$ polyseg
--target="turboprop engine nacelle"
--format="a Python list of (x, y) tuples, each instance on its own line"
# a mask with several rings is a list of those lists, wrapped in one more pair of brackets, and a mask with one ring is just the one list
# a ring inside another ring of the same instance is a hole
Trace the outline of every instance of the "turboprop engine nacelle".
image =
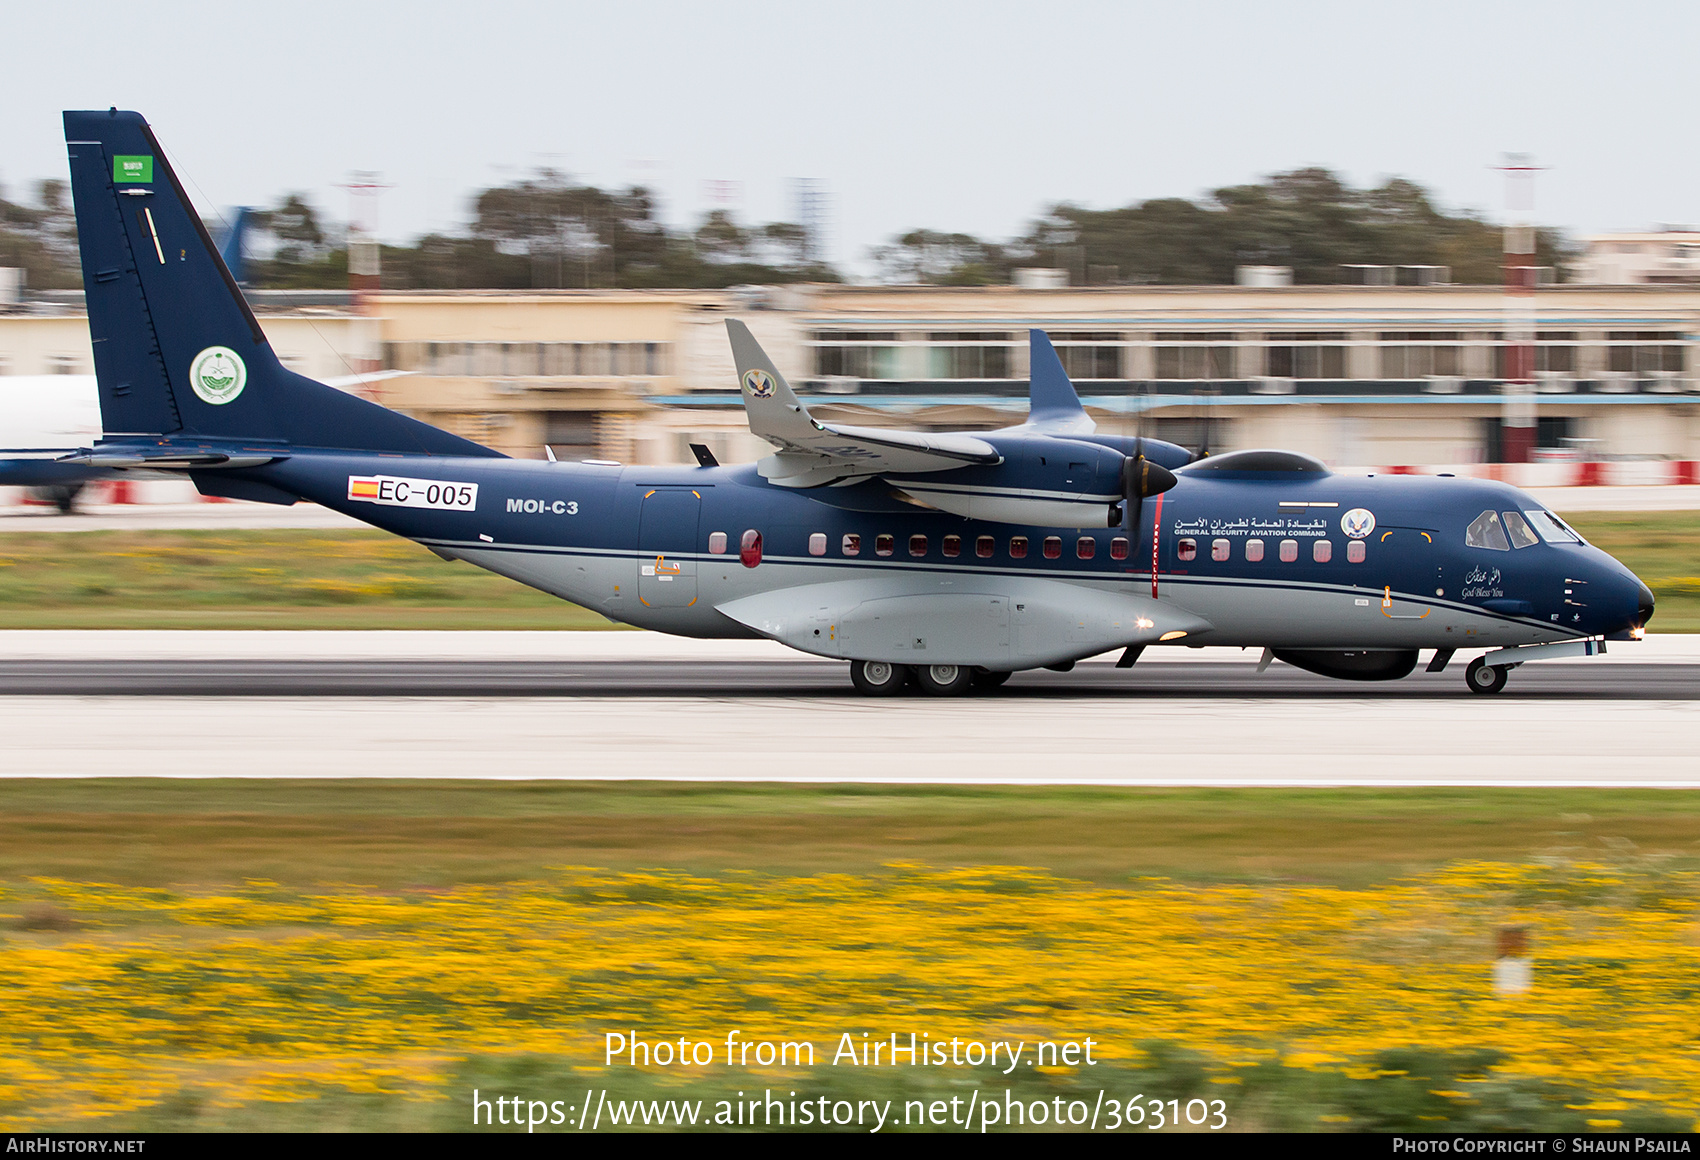
[(1132, 457), (1115, 448), (1081, 440), (1042, 435), (991, 433), (980, 436), (1000, 452), (1003, 462), (889, 481), (910, 497), (929, 506), (967, 518), (1015, 524), (1091, 528), (1120, 526), (1124, 500), (1165, 490), (1175, 485), (1173, 475), (1157, 463)]

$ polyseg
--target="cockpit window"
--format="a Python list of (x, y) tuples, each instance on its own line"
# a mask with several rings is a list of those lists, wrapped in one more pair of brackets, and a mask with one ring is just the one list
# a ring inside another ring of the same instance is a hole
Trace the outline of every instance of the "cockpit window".
[(1521, 515), (1515, 511), (1506, 511), (1502, 513), (1513, 548), (1520, 548), (1537, 545), (1539, 539)]
[(1466, 534), (1466, 546), (1502, 551), (1510, 551), (1510, 544), (1495, 512), (1490, 510), (1482, 513), (1469, 525)]
[(1524, 513), (1544, 540), (1550, 543), (1581, 543), (1581, 537), (1553, 513), (1542, 510), (1529, 510)]

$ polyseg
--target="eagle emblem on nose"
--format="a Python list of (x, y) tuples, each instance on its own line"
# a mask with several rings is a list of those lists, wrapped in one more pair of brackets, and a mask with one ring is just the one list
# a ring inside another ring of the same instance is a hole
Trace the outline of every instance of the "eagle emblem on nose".
[(1345, 513), (1341, 518), (1341, 529), (1346, 536), (1356, 539), (1366, 537), (1372, 533), (1376, 525), (1374, 514), (1365, 508), (1355, 508)]
[(767, 398), (773, 395), (775, 386), (774, 379), (764, 371), (757, 369), (753, 369), (746, 372), (743, 377), (744, 386), (752, 397), (759, 398)]

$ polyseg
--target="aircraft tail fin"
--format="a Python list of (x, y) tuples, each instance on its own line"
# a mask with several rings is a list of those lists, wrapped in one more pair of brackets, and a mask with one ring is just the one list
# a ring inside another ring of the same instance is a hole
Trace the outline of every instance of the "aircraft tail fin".
[(408, 453), (494, 456), (496, 452), (291, 372), (282, 366), (146, 122), (138, 113), (114, 110), (64, 113), (87, 306), (105, 437), (141, 436)]
[(1086, 434), (1095, 430), (1095, 424), (1086, 413), (1054, 347), (1047, 334), (1038, 328), (1030, 331), (1030, 411), (1027, 427), (1056, 434)]

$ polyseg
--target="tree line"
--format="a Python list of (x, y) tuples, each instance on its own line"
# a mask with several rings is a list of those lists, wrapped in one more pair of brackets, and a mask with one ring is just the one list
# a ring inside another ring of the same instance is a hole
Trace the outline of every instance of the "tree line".
[[(1067, 270), (1071, 284), (1230, 285), (1240, 266), (1290, 266), (1296, 284), (1339, 284), (1347, 265), (1449, 266), (1451, 282), (1492, 285), (1503, 280), (1503, 229), (1472, 213), (1445, 213), (1419, 184), (1396, 178), (1370, 189), (1354, 189), (1327, 169), (1309, 168), (1274, 175), (1258, 183), (1222, 188), (1196, 200), (1165, 197), (1110, 210), (1091, 210), (1067, 202), (1051, 206), (1021, 237), (1002, 244), (963, 234), (916, 229), (874, 250), (884, 281), (966, 285), (1005, 284), (1019, 266), (1039, 266)], [(1576, 255), (1559, 230), (1537, 230), (1537, 263), (1559, 269)]]
[[(1017, 268), (1039, 266), (1066, 270), (1071, 284), (1229, 284), (1243, 265), (1290, 266), (1296, 284), (1338, 284), (1348, 264), (1445, 266), (1454, 282), (1489, 285), (1502, 280), (1502, 229), (1476, 214), (1446, 212), (1423, 187), (1402, 178), (1358, 190), (1327, 169), (1308, 167), (1192, 199), (1163, 197), (1104, 211), (1064, 202), (1049, 206), (1021, 236), (1003, 242), (934, 229), (910, 230), (869, 251), (880, 281), (899, 284), (986, 285), (1009, 283)], [(654, 194), (641, 186), (609, 191), (547, 169), (476, 195), (466, 229), (428, 234), (410, 245), (382, 246), (382, 285), (397, 289), (698, 288), (842, 279), (841, 272), (817, 258), (814, 240), (796, 223), (741, 224), (728, 210), (711, 210), (691, 229), (670, 228), (658, 218)], [(255, 236), (246, 275), (257, 288), (341, 288), (347, 285), (347, 237), (345, 228), (321, 214), (304, 193), (294, 192), (248, 217)], [(9, 201), (0, 189), (0, 265), (23, 267), (30, 288), (54, 289), (80, 286), (74, 218), (65, 181), (39, 181), (29, 201)], [(1539, 230), (1537, 262), (1561, 269), (1575, 254), (1558, 230)]]

